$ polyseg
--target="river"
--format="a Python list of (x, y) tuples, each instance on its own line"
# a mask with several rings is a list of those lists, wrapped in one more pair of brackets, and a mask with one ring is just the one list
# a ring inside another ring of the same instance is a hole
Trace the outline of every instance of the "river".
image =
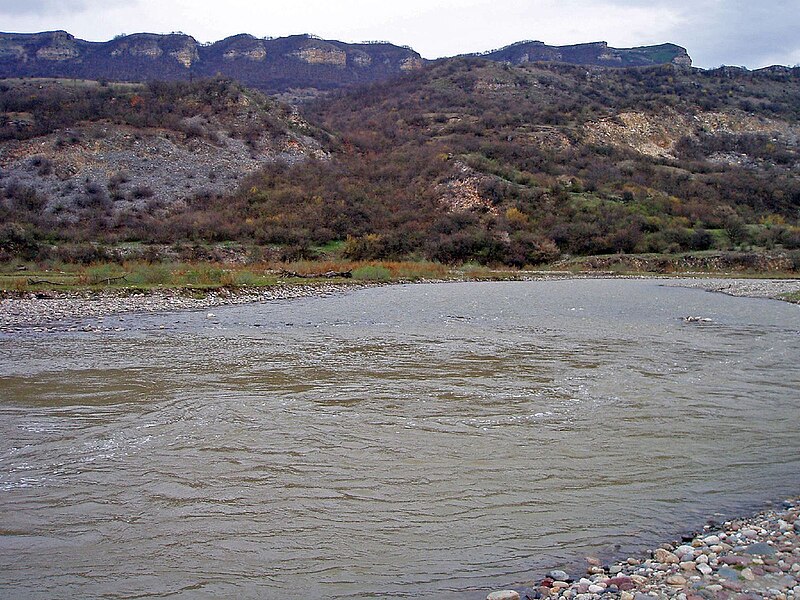
[[(387, 286), (326, 297), (217, 308), (212, 311), (106, 317), (106, 331), (0, 334), (0, 597), (5, 598), (474, 598), (562, 565), (576, 565), (587, 553), (609, 558), (637, 552), (704, 523), (706, 518), (734, 514), (798, 492), (800, 482), (800, 307), (769, 300), (736, 298), (644, 280), (558, 281)], [(687, 324), (687, 314), (711, 320)]]

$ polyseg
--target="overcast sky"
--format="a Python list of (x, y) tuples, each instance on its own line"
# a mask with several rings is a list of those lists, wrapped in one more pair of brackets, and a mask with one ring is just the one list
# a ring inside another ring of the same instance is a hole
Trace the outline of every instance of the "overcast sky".
[(428, 59), (497, 48), (519, 40), (538, 40), (557, 45), (606, 40), (611, 46), (624, 47), (670, 42), (686, 47), (697, 65), (706, 69), (724, 64), (757, 68), (774, 64), (795, 65), (800, 63), (800, 0), (406, 0), (402, 2), (382, 2), (378, 0), (261, 0), (0, 0), (0, 30), (8, 32), (30, 32), (63, 29), (82, 39), (104, 41), (122, 33), (184, 31), (202, 42), (215, 41), (237, 33), (250, 33), (258, 37), (308, 33), (344, 41), (385, 40), (412, 47)]

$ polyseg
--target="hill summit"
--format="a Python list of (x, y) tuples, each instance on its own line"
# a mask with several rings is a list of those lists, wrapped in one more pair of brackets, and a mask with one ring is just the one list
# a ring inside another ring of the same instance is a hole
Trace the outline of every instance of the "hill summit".
[(0, 33), (0, 77), (49, 77), (123, 81), (184, 80), (221, 75), (235, 79), (248, 86), (271, 92), (283, 92), (293, 88), (331, 89), (346, 85), (369, 83), (422, 67), (424, 60), (411, 49), (382, 42), (351, 44), (304, 35), (273, 39), (241, 34), (210, 44), (202, 44), (189, 35), (176, 33), (166, 35), (142, 33), (118, 37), (108, 42), (91, 42), (78, 39), (63, 30), (32, 34)]
[(585, 65), (612, 67), (637, 67), (670, 64), (687, 68), (692, 66), (692, 61), (685, 48), (669, 43), (665, 44), (621, 49), (609, 47), (606, 42), (600, 42), (562, 46), (550, 46), (540, 41), (525, 41), (512, 44), (503, 48), (485, 53), (473, 55), (495, 61), (506, 62), (517, 65), (529, 62), (556, 62)]
[[(309, 35), (297, 35), (280, 38), (257, 38), (248, 34), (236, 35), (211, 44), (201, 44), (191, 36), (181, 33), (166, 34), (140, 33), (118, 37), (106, 42), (91, 42), (79, 39), (64, 30), (31, 34), (0, 33), (0, 77), (47, 77), (140, 82), (155, 80), (186, 80), (222, 75), (270, 93), (282, 93), (291, 90), (325, 90), (385, 80), (421, 68), (427, 61), (410, 48), (383, 42), (370, 42), (354, 44), (322, 39)], [(610, 67), (637, 67), (669, 64), (691, 67), (691, 59), (684, 48), (671, 44), (625, 49), (611, 48), (604, 42), (566, 46), (548, 46), (541, 42), (520, 42), (498, 50), (472, 55), (494, 61), (515, 64), (544, 61)]]

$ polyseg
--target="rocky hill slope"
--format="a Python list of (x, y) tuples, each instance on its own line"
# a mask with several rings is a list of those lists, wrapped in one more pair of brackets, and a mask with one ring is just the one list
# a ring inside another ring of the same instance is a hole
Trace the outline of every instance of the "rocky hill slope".
[(247, 175), (274, 161), (290, 164), (310, 158), (326, 158), (319, 142), (308, 135), (313, 130), (291, 109), (228, 80), (209, 80), (192, 83), (111, 84), (37, 79), (0, 83), (0, 213), (6, 212), (6, 221), (29, 222), (44, 230), (79, 231), (84, 238), (92, 231), (105, 231), (143, 228), (166, 212), (186, 208), (234, 191)]

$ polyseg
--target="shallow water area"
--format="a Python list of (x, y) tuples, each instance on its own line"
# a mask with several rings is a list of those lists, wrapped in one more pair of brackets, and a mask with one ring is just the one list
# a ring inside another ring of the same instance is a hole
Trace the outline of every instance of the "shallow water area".
[[(444, 284), (380, 287), (330, 297), (215, 308), (210, 311), (108, 317), (80, 322), (72, 332), (0, 334), (0, 596), (17, 598), (172, 597), (474, 598), (591, 553), (609, 556), (639, 551), (719, 513), (733, 513), (797, 492), (800, 481), (800, 307), (768, 300), (736, 298), (638, 280), (574, 280), (570, 281)], [(684, 322), (690, 314), (710, 321)]]

